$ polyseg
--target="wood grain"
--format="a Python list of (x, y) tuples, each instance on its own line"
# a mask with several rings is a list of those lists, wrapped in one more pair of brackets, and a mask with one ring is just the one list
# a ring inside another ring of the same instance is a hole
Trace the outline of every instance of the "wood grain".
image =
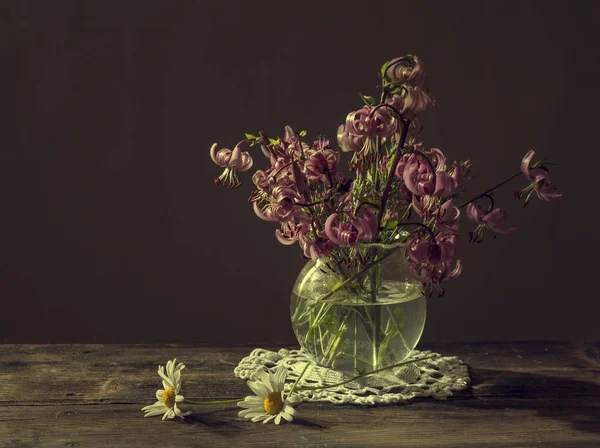
[(252, 423), (238, 418), (236, 405), (193, 407), (194, 413), (183, 421), (162, 422), (159, 418), (144, 418), (140, 408), (154, 401), (154, 394), (160, 384), (156, 371), (157, 365), (175, 357), (185, 362), (183, 394), (189, 399), (212, 400), (242, 397), (250, 393), (243, 381), (234, 377), (233, 368), (253, 347), (220, 347), (179, 345), (0, 345), (0, 447), (158, 447), (221, 446), (388, 447), (600, 447), (600, 344), (529, 342), (521, 343), (431, 345), (421, 348), (459, 357), (469, 365), (472, 381), (470, 388), (444, 401), (422, 399), (403, 405), (364, 407), (349, 405), (301, 404), (295, 423), (277, 426)]

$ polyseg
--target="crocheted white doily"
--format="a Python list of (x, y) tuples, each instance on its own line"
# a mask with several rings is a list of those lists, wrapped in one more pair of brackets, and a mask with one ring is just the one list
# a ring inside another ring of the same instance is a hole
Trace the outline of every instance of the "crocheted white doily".
[[(413, 350), (409, 359), (415, 359), (434, 354), (435, 357), (364, 377), (344, 385), (328, 389), (298, 391), (303, 401), (314, 402), (329, 402), (335, 404), (343, 404), (347, 403), (364, 405), (387, 404), (402, 402), (418, 397), (432, 397), (438, 400), (444, 400), (455, 392), (465, 389), (470, 381), (467, 366), (456, 357), (444, 357), (434, 352)], [(274, 372), (280, 364), (286, 365), (288, 372), (285, 389), (288, 390), (311, 360), (303, 350), (291, 350), (281, 349), (277, 352), (257, 348), (244, 358), (234, 370), (235, 376), (242, 379), (251, 379), (257, 371), (265, 369)], [(352, 377), (333, 370), (321, 367), (312, 363), (297, 386), (322, 386), (340, 383)]]

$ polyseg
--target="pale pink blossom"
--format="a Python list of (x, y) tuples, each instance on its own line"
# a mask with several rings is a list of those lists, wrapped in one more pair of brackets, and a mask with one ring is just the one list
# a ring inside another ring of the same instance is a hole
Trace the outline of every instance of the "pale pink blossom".
[(504, 225), (506, 217), (506, 212), (497, 207), (489, 212), (484, 212), (480, 205), (475, 202), (472, 202), (468, 204), (466, 213), (468, 218), (475, 221), (478, 225), (478, 229), (473, 233), (480, 234), (483, 227), (487, 228), (496, 233), (507, 234), (512, 233), (518, 230), (516, 226), (505, 230)]
[(304, 173), (307, 179), (313, 181), (317, 181), (330, 184), (335, 176), (338, 162), (339, 162), (339, 153), (330, 149), (326, 149), (324, 150), (309, 150), (307, 153), (307, 158), (304, 162)]
[(349, 134), (346, 129), (346, 125), (344, 123), (338, 127), (337, 136), (338, 145), (339, 145), (343, 152), (360, 152), (365, 145), (366, 141), (366, 137), (362, 136), (356, 136)]
[(459, 276), (462, 271), (462, 266), (461, 261), (457, 259), (454, 268), (452, 266), (450, 262), (442, 263), (435, 265), (416, 263), (409, 263), (408, 270), (409, 276), (415, 280), (421, 282), (426, 290), (434, 287), (438, 289), (438, 291), (442, 292), (440, 285), (443, 281), (451, 280)]
[(352, 217), (350, 222), (341, 222), (336, 226), (333, 225), (341, 216), (337, 213), (330, 215), (325, 224), (325, 233), (330, 240), (337, 245), (342, 246), (353, 246), (362, 241), (370, 241), (376, 235), (378, 230), (377, 225), (377, 218), (374, 212), (369, 207), (363, 207), (363, 217), (356, 216)]
[(426, 74), (424, 65), (420, 58), (414, 55), (406, 55), (408, 56), (399, 57), (392, 59), (388, 64), (385, 75), (388, 79), (394, 83), (415, 86), (422, 86), (426, 79)]
[(337, 246), (330, 240), (322, 236), (318, 236), (314, 239), (309, 238), (304, 234), (300, 234), (299, 243), (305, 257), (315, 261), (320, 258), (326, 257), (330, 255)]
[(366, 106), (356, 111), (351, 112), (347, 116), (345, 124), (345, 129), (350, 135), (360, 137), (371, 136), (388, 137), (394, 134), (398, 128), (398, 123), (389, 112), (386, 108), (379, 108), (373, 112), (374, 108), (371, 106)]
[(225, 168), (222, 174), (214, 180), (217, 185), (226, 184), (231, 188), (236, 188), (240, 186), (240, 183), (236, 175), (237, 171), (243, 172), (246, 171), (252, 167), (253, 161), (248, 152), (242, 152), (238, 145), (232, 150), (225, 148), (217, 151), (217, 143), (214, 143), (211, 147), (210, 152), (210, 156), (214, 163), (223, 168)]
[(521, 161), (521, 170), (525, 176), (530, 180), (530, 185), (518, 192), (518, 196), (521, 197), (526, 194), (527, 194), (524, 206), (527, 205), (530, 196), (535, 191), (539, 199), (546, 201), (555, 201), (561, 199), (562, 195), (554, 185), (553, 186), (550, 180), (548, 170), (542, 166), (536, 167), (531, 167), (531, 161), (536, 151), (530, 150)]

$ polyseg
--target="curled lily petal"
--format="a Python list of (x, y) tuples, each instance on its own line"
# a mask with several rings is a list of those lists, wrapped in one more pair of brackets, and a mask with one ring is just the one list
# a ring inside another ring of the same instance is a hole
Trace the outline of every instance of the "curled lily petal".
[(253, 201), (252, 203), (253, 209), (256, 215), (261, 219), (265, 221), (273, 221), (261, 208), (257, 201)]
[(521, 162), (521, 170), (525, 176), (529, 178), (530, 177), (529, 170), (530, 163), (535, 153), (535, 151), (534, 150), (530, 150), (524, 157)]
[(333, 224), (338, 217), (339, 216), (337, 213), (333, 213), (335, 214), (330, 215), (326, 221), (325, 223), (324, 230), (328, 238), (336, 244), (340, 245), (341, 242), (338, 240), (333, 229)]
[(220, 161), (217, 159), (216, 154), (217, 153), (216, 150), (219, 144), (215, 143), (211, 146), (210, 152), (210, 156), (214, 163), (218, 165), (219, 166), (223, 167), (226, 165), (221, 165)]

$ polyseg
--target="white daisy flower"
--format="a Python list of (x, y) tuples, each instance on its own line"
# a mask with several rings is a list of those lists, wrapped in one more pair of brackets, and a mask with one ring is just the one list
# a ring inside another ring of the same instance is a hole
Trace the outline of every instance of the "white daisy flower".
[(274, 374), (262, 370), (257, 372), (255, 381), (248, 381), (248, 386), (257, 396), (248, 396), (242, 401), (238, 403), (238, 407), (247, 408), (239, 412), (238, 416), (250, 419), (254, 422), (262, 421), (264, 424), (274, 420), (275, 424), (279, 424), (283, 418), (291, 423), (296, 410), (291, 406), (299, 401), (298, 395), (285, 397), (283, 392), (287, 371), (284, 365), (280, 365)]
[(161, 420), (172, 419), (176, 416), (183, 418), (185, 414), (178, 408), (177, 403), (184, 402), (184, 398), (180, 393), (182, 383), (181, 376), (181, 372), (186, 366), (182, 363), (176, 364), (176, 358), (166, 363), (166, 370), (163, 366), (159, 366), (158, 373), (162, 379), (163, 389), (158, 390), (156, 393), (157, 402), (141, 409), (147, 413), (143, 417), (149, 417), (164, 414)]

